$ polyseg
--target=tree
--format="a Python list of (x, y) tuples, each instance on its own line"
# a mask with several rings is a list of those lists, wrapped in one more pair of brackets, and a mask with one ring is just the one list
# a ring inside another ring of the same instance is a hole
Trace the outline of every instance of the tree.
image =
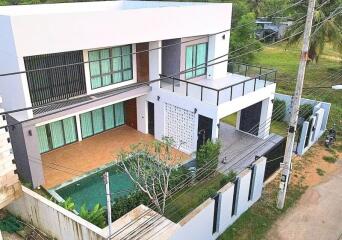
[[(234, 61), (247, 61), (253, 58), (254, 54), (252, 53), (244, 54), (247, 52), (257, 49), (261, 48), (261, 43), (256, 39), (255, 34), (257, 28), (255, 15), (253, 12), (249, 12), (241, 16), (241, 17), (237, 22), (235, 28), (231, 31), (230, 50)], [(235, 58), (233, 57), (240, 55), (243, 54), (241, 57)]]
[(172, 171), (177, 168), (175, 164), (177, 163), (179, 159), (176, 154), (172, 152), (172, 146), (174, 145), (174, 141), (170, 138), (164, 137), (162, 141), (155, 141), (151, 144), (145, 144), (141, 143), (132, 146), (130, 152), (121, 152), (118, 157), (118, 165), (122, 168), (141, 191), (147, 195), (149, 199), (160, 213), (163, 214), (165, 210), (166, 200), (169, 194), (170, 183), (170, 179)]
[(210, 140), (207, 140), (207, 142), (201, 146), (196, 155), (197, 166), (201, 174), (198, 178), (200, 179), (209, 175), (213, 174), (216, 170), (218, 165), (220, 149), (221, 145), (219, 141), (214, 142)]
[[(320, 7), (315, 9), (313, 24), (308, 56), (311, 60), (317, 62), (320, 56), (324, 50), (326, 44), (331, 44), (337, 51), (342, 52), (342, 16), (341, 12), (342, 8), (342, 0), (329, 1), (323, 0), (319, 0), (315, 5)], [(304, 29), (305, 18), (302, 18), (290, 27), (286, 34), (288, 36), (293, 36), (288, 39), (288, 45), (298, 44), (302, 39), (304, 33), (299, 33), (305, 30)], [(307, 9), (307, 5), (305, 2), (296, 8), (296, 14), (298, 15), (298, 19), (306, 14)], [(294, 36), (291, 35), (297, 34)], [(330, 18), (327, 20), (325, 19)]]

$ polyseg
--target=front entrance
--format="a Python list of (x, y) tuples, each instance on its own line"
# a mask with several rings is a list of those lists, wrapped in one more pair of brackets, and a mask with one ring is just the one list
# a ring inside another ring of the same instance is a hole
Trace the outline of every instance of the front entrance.
[(241, 110), (240, 119), (239, 129), (242, 131), (252, 134), (257, 136), (259, 131), (259, 126), (261, 114), (262, 102), (258, 102), (258, 103)]
[(150, 102), (148, 102), (148, 133), (154, 136), (154, 103)]
[(198, 123), (198, 131), (197, 148), (197, 152), (199, 149), (207, 140), (211, 139), (212, 133), (212, 128), (213, 120), (210, 118), (200, 115), (199, 114)]

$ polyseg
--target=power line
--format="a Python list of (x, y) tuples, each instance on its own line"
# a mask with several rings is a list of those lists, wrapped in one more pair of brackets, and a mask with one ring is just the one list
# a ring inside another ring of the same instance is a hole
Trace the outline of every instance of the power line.
[[(29, 70), (13, 72), (0, 74), (0, 77), (20, 74), (33, 72), (38, 71), (49, 70), (57, 68), (72, 66), (81, 65), (86, 63), (99, 62), (104, 60), (108, 60), (122, 57), (127, 56), (143, 53), (161, 49), (174, 46), (180, 45), (191, 42), (196, 41), (203, 39), (205, 39), (208, 37), (213, 36), (224, 33), (230, 31), (234, 29), (242, 28), (249, 25), (254, 24), (256, 23), (254, 21), (236, 27), (230, 28), (211, 34), (193, 39), (188, 40), (177, 43), (167, 45), (150, 49), (138, 51), (133, 52), (129, 54), (123, 54), (113, 57), (100, 59), (100, 60), (85, 61), (81, 62), (56, 66), (44, 68), (41, 68), (33, 70)], [(301, 0), (291, 5), (285, 9), (277, 11), (266, 17), (270, 17), (279, 13), (287, 10), (299, 4), (305, 0)]]

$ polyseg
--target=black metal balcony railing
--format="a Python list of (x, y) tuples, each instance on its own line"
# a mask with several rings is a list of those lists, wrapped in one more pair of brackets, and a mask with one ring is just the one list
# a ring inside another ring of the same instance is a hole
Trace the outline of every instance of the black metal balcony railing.
[[(247, 79), (225, 86), (221, 88), (217, 88), (173, 77), (167, 78), (160, 81), (160, 88), (162, 88), (186, 96), (194, 97), (207, 103), (218, 105), (225, 102), (231, 101), (238, 97), (244, 96), (249, 93), (254, 92), (259, 89), (264, 88), (270, 84), (273, 84), (276, 80), (276, 70), (240, 63), (228, 63), (228, 73), (238, 74), (234, 77), (248, 77)], [(161, 75), (161, 77), (166, 77), (165, 75)], [(216, 79), (211, 81), (217, 81)]]

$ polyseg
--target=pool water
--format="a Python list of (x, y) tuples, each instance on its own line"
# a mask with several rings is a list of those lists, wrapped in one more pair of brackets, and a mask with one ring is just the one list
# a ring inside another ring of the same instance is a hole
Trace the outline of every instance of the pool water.
[(135, 186), (127, 174), (123, 172), (118, 170), (116, 166), (112, 166), (98, 171), (69, 184), (55, 190), (57, 194), (65, 200), (69, 197), (71, 197), (75, 203), (75, 207), (78, 212), (84, 203), (90, 211), (97, 203), (99, 203), (106, 208), (106, 198), (105, 187), (102, 176), (105, 171), (109, 172), (110, 189), (112, 194), (111, 197), (112, 202), (117, 198), (127, 195), (135, 190)]

